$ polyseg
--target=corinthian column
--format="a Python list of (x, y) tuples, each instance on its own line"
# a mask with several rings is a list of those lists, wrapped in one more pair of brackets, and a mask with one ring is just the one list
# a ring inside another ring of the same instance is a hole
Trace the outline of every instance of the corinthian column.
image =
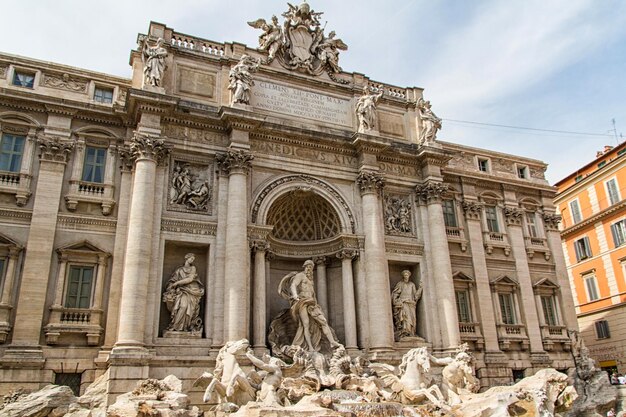
[(225, 300), (225, 328), (226, 340), (237, 340), (248, 337), (249, 297), (250, 273), (248, 264), (249, 254), (247, 235), (247, 213), (248, 209), (247, 198), (247, 177), (253, 157), (250, 153), (244, 150), (231, 150), (217, 156), (217, 160), (229, 176), (225, 243), (225, 261), (224, 268), (225, 286), (224, 290)]
[(381, 204), (380, 195), (384, 186), (384, 180), (381, 174), (371, 171), (360, 171), (356, 181), (362, 196), (363, 230), (365, 237), (364, 246), (367, 293), (367, 300), (369, 316), (370, 338), (370, 348), (383, 350), (391, 347), (393, 343), (393, 331), (390, 290), (384, 238), (384, 226), (382, 222)]
[(118, 329), (118, 339), (113, 350), (143, 348), (146, 311), (146, 301), (148, 294), (148, 289), (152, 242), (156, 172), (157, 164), (165, 160), (171, 150), (164, 145), (164, 140), (136, 133), (130, 144), (130, 149), (132, 156), (135, 160), (135, 171), (132, 189), (132, 198), (129, 211), (128, 234), (124, 264), (122, 291), (120, 307), (120, 317)]
[(252, 248), (255, 252), (254, 259), (254, 287), (252, 301), (253, 299), (253, 347), (257, 349), (265, 348), (266, 309), (266, 261), (265, 257), (266, 253), (269, 248), (269, 244), (265, 241), (254, 241), (250, 243)]
[(327, 281), (326, 270), (327, 258), (324, 256), (314, 257), (313, 260), (317, 266), (316, 277), (317, 277), (316, 284), (316, 294), (318, 303), (322, 309), (326, 317), (329, 317), (328, 302)]
[(431, 263), (434, 276), (432, 282), (437, 282), (436, 287), (424, 291), (436, 291), (439, 304), (440, 316), (443, 322), (440, 327), (442, 331), (442, 341), (445, 347), (457, 346), (460, 342), (460, 336), (458, 326), (458, 320), (456, 312), (456, 304), (449, 250), (441, 201), (442, 194), (446, 192), (448, 187), (440, 182), (431, 180), (416, 187), (417, 200), (427, 204), (428, 228), (432, 256)]
[(356, 314), (352, 260), (358, 255), (356, 250), (345, 249), (336, 254), (342, 263), (342, 288), (343, 308), (345, 343), (345, 347), (349, 349), (357, 349), (357, 331)]
[(39, 345), (49, 274), (52, 258), (52, 253), (55, 236), (58, 211), (64, 175), (67, 159), (74, 147), (74, 142), (42, 137), (38, 139), (40, 151), (40, 167), (25, 256), (15, 320), (16, 325), (14, 330), (12, 344), (18, 346), (35, 346)]

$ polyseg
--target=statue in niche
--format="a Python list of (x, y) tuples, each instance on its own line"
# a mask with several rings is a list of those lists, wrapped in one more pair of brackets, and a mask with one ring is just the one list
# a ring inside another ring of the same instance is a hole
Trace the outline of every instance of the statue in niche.
[(155, 46), (149, 46), (147, 38), (144, 38), (139, 41), (142, 42), (142, 59), (144, 66), (144, 74), (145, 84), (157, 87), (161, 86), (161, 82), (165, 68), (165, 59), (167, 56), (167, 50), (162, 46), (164, 41), (161, 37), (158, 39)]
[(418, 287), (410, 280), (411, 272), (405, 269), (402, 273), (402, 280), (396, 284), (392, 292), (392, 300), (394, 328), (394, 333), (397, 340), (407, 337), (413, 337), (417, 336), (416, 329), (416, 306), (422, 295), (423, 290), (421, 281)]
[(170, 313), (170, 322), (167, 328), (168, 331), (187, 332), (199, 334), (202, 330), (202, 320), (199, 316), (200, 310), (200, 302), (204, 294), (204, 287), (198, 278), (196, 268), (193, 264), (196, 256), (192, 253), (185, 254), (185, 264), (177, 268), (168, 281), (163, 297), (163, 302), (166, 303), (167, 308)]
[(270, 341), (276, 350), (280, 350), (284, 346), (293, 345), (302, 347), (305, 351), (312, 352), (324, 351), (329, 352), (335, 348), (341, 346), (328, 323), (321, 308), (317, 302), (314, 290), (313, 272), (315, 263), (311, 260), (306, 260), (303, 265), (305, 271), (297, 272), (292, 272), (284, 277), (279, 284), (278, 291), (280, 296), (290, 302), (290, 308), (280, 313), (272, 322), (270, 329)]
[(174, 167), (170, 183), (169, 202), (172, 205), (180, 205), (192, 210), (207, 210), (211, 195), (211, 191), (208, 180), (199, 178), (198, 175), (192, 174), (189, 166), (177, 163)]
[(249, 25), (257, 29), (262, 29), (264, 33), (259, 36), (259, 48), (261, 51), (268, 52), (268, 57), (266, 61), (267, 64), (271, 63), (274, 59), (277, 52), (282, 46), (284, 39), (283, 31), (278, 21), (277, 17), (273, 14), (272, 19), (272, 23), (267, 22), (261, 18), (251, 22), (248, 22)]
[(419, 143), (424, 144), (431, 144), (435, 141), (437, 132), (442, 126), (442, 120), (435, 115), (431, 108), (430, 102), (421, 98), (418, 100), (417, 107), (419, 112), (419, 116), (422, 123), (422, 129), (420, 133)]
[(234, 103), (250, 104), (250, 90), (254, 83), (251, 73), (256, 72), (260, 64), (260, 60), (254, 58), (244, 54), (236, 65), (229, 71), (229, 78), (230, 82), (228, 88), (233, 92), (232, 101)]
[(378, 102), (383, 95), (384, 91), (382, 86), (378, 87), (378, 93), (374, 93), (370, 91), (370, 87), (365, 86), (363, 90), (363, 95), (358, 100), (356, 106), (356, 113), (359, 125), (358, 132), (366, 132), (375, 129), (376, 125), (376, 106)]
[(385, 197), (385, 226), (387, 234), (394, 233), (411, 233), (411, 207), (410, 202), (399, 197)]

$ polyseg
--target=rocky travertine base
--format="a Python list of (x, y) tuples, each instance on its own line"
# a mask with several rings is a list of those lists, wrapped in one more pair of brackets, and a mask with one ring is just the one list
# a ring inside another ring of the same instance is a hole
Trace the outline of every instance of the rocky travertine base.
[(611, 385), (607, 373), (599, 369), (594, 369), (588, 377), (584, 379), (575, 373), (573, 375), (574, 381), (574, 386), (579, 394), (579, 398), (573, 403), (572, 408), (564, 417), (604, 417), (610, 409), (616, 407), (617, 392), (617, 388)]
[(5, 397), (4, 403), (0, 408), (0, 417), (60, 417), (68, 413), (70, 405), (76, 402), (76, 398), (70, 388), (66, 386), (48, 385), (40, 390), (26, 395), (16, 392)]

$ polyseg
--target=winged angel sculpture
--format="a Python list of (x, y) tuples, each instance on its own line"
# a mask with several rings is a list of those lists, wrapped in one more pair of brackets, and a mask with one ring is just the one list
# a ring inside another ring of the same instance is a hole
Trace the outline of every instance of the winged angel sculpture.
[(324, 29), (320, 24), (321, 12), (314, 12), (307, 3), (304, 2), (297, 6), (288, 3), (289, 10), (281, 15), (285, 18), (281, 27), (276, 16), (272, 16), (271, 23), (261, 18), (247, 23), (252, 27), (263, 30), (263, 32), (259, 37), (259, 50), (269, 53), (265, 63), (269, 64), (276, 58), (284, 68), (303, 71), (313, 75), (318, 75), (325, 71), (334, 79), (334, 74), (342, 72), (339, 63), (339, 51), (344, 51), (348, 49), (347, 45), (340, 39), (336, 38), (335, 32), (331, 31), (327, 37), (324, 33)]

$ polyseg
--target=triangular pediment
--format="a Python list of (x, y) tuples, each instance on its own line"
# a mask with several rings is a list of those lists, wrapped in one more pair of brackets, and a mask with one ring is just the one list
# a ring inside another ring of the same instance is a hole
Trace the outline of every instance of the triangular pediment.
[(82, 242), (75, 243), (62, 247), (57, 250), (60, 253), (72, 251), (70, 252), (81, 252), (104, 253), (108, 253), (87, 240), (80, 241)]
[(500, 275), (490, 280), (490, 283), (493, 285), (497, 284), (512, 285), (517, 286), (519, 285), (517, 281), (513, 278), (505, 274), (504, 275)]
[(544, 278), (539, 281), (532, 286), (535, 288), (540, 288), (538, 287), (555, 289), (561, 288), (559, 286), (548, 278)]
[(11, 238), (1, 233), (0, 234), (0, 246), (11, 246), (19, 248), (22, 248), (22, 245), (21, 245), (17, 242)]
[(474, 282), (475, 280), (464, 273), (460, 271), (458, 271), (453, 274), (453, 280), (461, 281), (466, 282)]

